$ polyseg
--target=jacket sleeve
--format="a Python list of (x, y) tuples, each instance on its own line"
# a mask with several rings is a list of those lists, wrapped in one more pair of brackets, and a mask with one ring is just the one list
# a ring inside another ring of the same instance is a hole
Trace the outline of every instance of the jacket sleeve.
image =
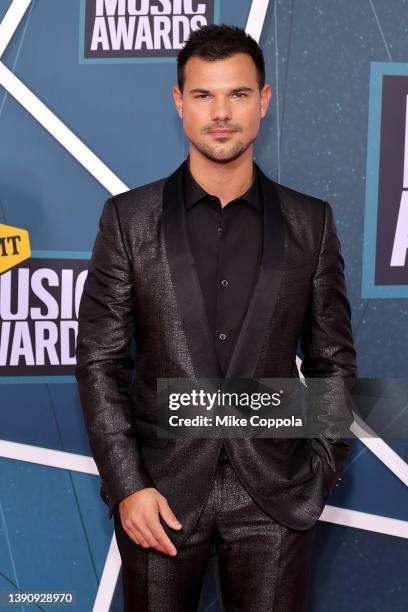
[[(329, 202), (324, 202), (324, 221), (318, 258), (311, 285), (308, 309), (300, 340), (300, 346), (303, 353), (303, 359), (300, 369), (312, 391), (311, 396), (313, 414), (317, 416), (321, 432), (318, 437), (312, 439), (312, 448), (323, 461), (328, 496), (333, 488), (347, 461), (352, 446), (342, 437), (335, 436), (338, 431), (347, 431), (353, 420), (348, 390), (352, 381), (356, 376), (356, 354), (353, 344), (351, 324), (351, 310), (347, 297), (344, 273), (344, 264), (332, 210)], [(321, 379), (315, 381), (306, 379)]]
[(108, 198), (104, 205), (79, 308), (75, 375), (77, 380), (86, 429), (92, 453), (99, 472), (107, 499), (109, 519), (117, 502), (134, 492), (143, 488), (154, 486), (144, 468), (138, 448), (132, 420), (131, 380), (134, 363), (131, 344), (134, 332), (133, 307), (133, 292), (130, 259), (126, 251), (114, 198)]

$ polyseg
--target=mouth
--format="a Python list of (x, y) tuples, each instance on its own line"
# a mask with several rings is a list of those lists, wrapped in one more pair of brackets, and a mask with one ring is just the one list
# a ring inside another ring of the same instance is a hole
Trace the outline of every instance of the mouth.
[(232, 135), (235, 131), (236, 130), (222, 129), (216, 129), (209, 132), (209, 133), (214, 136), (223, 137)]

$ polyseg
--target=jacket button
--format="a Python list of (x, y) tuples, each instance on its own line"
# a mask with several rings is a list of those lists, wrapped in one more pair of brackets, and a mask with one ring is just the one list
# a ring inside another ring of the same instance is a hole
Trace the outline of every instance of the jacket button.
[(219, 335), (219, 339), (221, 340), (225, 340), (227, 337), (225, 333), (220, 333)]

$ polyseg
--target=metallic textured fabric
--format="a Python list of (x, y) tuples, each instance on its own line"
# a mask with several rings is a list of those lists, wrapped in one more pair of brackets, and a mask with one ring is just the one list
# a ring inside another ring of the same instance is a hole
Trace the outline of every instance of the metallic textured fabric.
[[(102, 479), (101, 496), (108, 506), (109, 518), (118, 500), (146, 486), (155, 486), (166, 498), (184, 528), (173, 535), (176, 547), (189, 536), (211, 487), (221, 443), (218, 439), (163, 440), (157, 438), (156, 378), (221, 378), (194, 261), (188, 245), (182, 190), (183, 163), (171, 176), (109, 198), (104, 207), (80, 306), (76, 374), (90, 447)], [(286, 378), (297, 376), (296, 353), (299, 342), (304, 352), (303, 372), (306, 377), (355, 377), (356, 363), (341, 255), (330, 204), (273, 182), (258, 168), (264, 205), (263, 252), (259, 276), (225, 377), (230, 378)], [(250, 495), (268, 515), (292, 529), (308, 530), (318, 519), (348, 457), (350, 446), (345, 440), (326, 437), (322, 439), (224, 439), (227, 452), (236, 473)], [(328, 413), (336, 415), (336, 396), (328, 391), (326, 399)]]
[(218, 563), (217, 586), (225, 612), (303, 612), (306, 607), (306, 599), (311, 573), (311, 549), (315, 527), (300, 531), (293, 530), (275, 521), (256, 504), (238, 479), (226, 456), (218, 462), (212, 485), (197, 522), (189, 536), (177, 550), (177, 555), (173, 557), (151, 548), (144, 548), (134, 543), (122, 527), (117, 507), (114, 512), (115, 533), (122, 561), (122, 574), (125, 612), (196, 612), (199, 608), (200, 593), (208, 561), (212, 551), (217, 554)]

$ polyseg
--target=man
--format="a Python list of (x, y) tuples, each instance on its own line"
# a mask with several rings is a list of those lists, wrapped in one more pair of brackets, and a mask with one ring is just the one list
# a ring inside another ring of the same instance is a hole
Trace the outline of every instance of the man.
[(296, 353), (299, 342), (303, 352), (302, 373), (307, 378), (354, 378), (356, 368), (342, 258), (330, 204), (270, 180), (253, 160), (253, 145), (271, 99), (271, 87), (265, 83), (264, 59), (259, 45), (240, 28), (212, 24), (194, 32), (178, 55), (178, 85), (173, 88), (174, 101), (190, 144), (188, 158), (169, 176), (110, 198), (105, 204), (80, 307), (76, 373), (91, 449), (102, 479), (101, 495), (114, 518), (117, 540), (123, 564), (125, 610), (196, 611), (211, 546), (218, 552), (220, 588), (225, 610), (253, 612), (304, 610), (310, 568), (310, 552), (314, 526), (346, 462), (351, 447), (343, 438), (327, 437), (275, 440), (268, 438), (218, 438), (162, 439), (157, 434), (156, 382), (158, 378), (297, 378)]

